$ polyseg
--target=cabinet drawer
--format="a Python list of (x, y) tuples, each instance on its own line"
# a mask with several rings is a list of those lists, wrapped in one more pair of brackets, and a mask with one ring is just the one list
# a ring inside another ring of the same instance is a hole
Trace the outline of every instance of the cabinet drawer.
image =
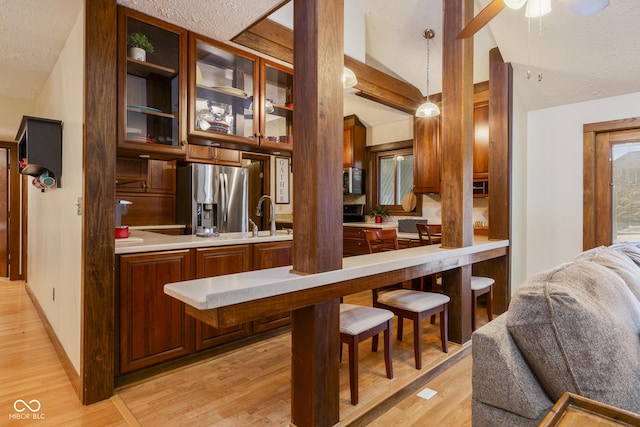
[(367, 254), (368, 250), (367, 245), (364, 239), (344, 238), (343, 243), (343, 255), (356, 255)]
[(343, 237), (346, 238), (364, 239), (364, 235), (363, 231), (367, 229), (366, 228), (356, 227), (343, 227)]

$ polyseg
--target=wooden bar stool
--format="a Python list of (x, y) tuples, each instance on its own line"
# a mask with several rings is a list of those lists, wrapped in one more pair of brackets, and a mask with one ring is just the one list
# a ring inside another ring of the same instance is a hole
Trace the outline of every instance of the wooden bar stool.
[(471, 280), (472, 302), (472, 331), (475, 331), (477, 327), (477, 322), (476, 318), (478, 297), (485, 294), (488, 294), (487, 299), (487, 312), (488, 320), (492, 321), (493, 286), (495, 280), (491, 278), (478, 276), (472, 276)]
[[(397, 339), (401, 341), (403, 332), (403, 318), (413, 320), (414, 330), (414, 352), (416, 369), (422, 369), (422, 320), (436, 314), (440, 315), (440, 327), (441, 343), (443, 352), (448, 353), (448, 303), (451, 299), (446, 295), (439, 293), (400, 289), (383, 288), (373, 290), (373, 306), (391, 311), (398, 316), (398, 324)], [(395, 229), (381, 229), (379, 230), (365, 230), (364, 234), (370, 253), (398, 249), (397, 234)]]
[(377, 352), (378, 340), (378, 336), (380, 332), (384, 332), (384, 353), (387, 378), (393, 378), (392, 362), (391, 358), (392, 348), (391, 332), (392, 325), (393, 313), (387, 310), (371, 307), (341, 303), (340, 306), (340, 337), (341, 343), (347, 343), (349, 351), (349, 372), (351, 404), (356, 406), (358, 402), (358, 346), (360, 342), (368, 338), (373, 337), (372, 344), (372, 351)]

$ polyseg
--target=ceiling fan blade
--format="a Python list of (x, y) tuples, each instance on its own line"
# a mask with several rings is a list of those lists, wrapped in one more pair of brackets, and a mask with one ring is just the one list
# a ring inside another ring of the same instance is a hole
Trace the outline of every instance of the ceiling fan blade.
[(605, 8), (609, 5), (609, 0), (558, 0), (562, 3), (576, 13), (583, 16), (590, 16), (595, 14)]
[(494, 0), (486, 6), (480, 13), (471, 20), (459, 34), (456, 38), (461, 39), (467, 38), (472, 36), (482, 28), (501, 11), (506, 7), (504, 0)]

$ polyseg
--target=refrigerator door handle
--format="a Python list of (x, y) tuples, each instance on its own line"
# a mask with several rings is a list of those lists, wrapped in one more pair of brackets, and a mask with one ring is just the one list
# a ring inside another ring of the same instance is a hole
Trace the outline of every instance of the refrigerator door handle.
[(222, 218), (221, 231), (226, 232), (227, 225), (229, 197), (228, 182), (228, 178), (226, 173), (220, 173), (219, 178), (220, 176), (222, 211)]

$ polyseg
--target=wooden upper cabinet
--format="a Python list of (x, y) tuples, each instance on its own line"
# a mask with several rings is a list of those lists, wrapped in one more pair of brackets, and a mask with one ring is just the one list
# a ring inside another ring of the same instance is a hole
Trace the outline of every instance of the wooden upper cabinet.
[(352, 167), (357, 168), (364, 169), (365, 161), (366, 139), (366, 128), (358, 118), (356, 115), (351, 115), (344, 118), (343, 139), (343, 167), (346, 168)]
[(293, 145), (293, 74), (291, 69), (264, 59), (260, 59), (260, 92), (262, 101), (260, 107), (262, 111), (260, 115), (260, 147), (274, 151), (293, 151)]
[(482, 102), (474, 105), (474, 145), (473, 166), (474, 179), (488, 179), (489, 171), (489, 106), (488, 102)]
[(176, 165), (175, 161), (150, 160), (137, 158), (118, 157), (116, 160), (116, 194), (123, 193), (135, 193), (142, 192), (175, 194), (176, 190)]
[(207, 163), (232, 166), (241, 166), (242, 152), (238, 150), (213, 147), (204, 145), (188, 144), (187, 151), (186, 160), (190, 162)]
[[(186, 30), (124, 7), (119, 7), (118, 30), (118, 155), (136, 157), (142, 153), (154, 158), (163, 159), (184, 159), (186, 134), (183, 124), (186, 116), (186, 48), (187, 34)], [(128, 38), (137, 33), (145, 35), (153, 48), (153, 52), (147, 52), (144, 58), (129, 51)]]
[(413, 147), (414, 161), (414, 193), (419, 194), (432, 193), (436, 193), (440, 191), (440, 155), (439, 151), (440, 117), (420, 118), (414, 117), (414, 143)]
[(188, 127), (189, 143), (235, 147), (246, 147), (257, 146), (259, 142), (258, 135), (260, 104), (258, 58), (248, 52), (244, 52), (211, 39), (189, 33), (189, 64)]

